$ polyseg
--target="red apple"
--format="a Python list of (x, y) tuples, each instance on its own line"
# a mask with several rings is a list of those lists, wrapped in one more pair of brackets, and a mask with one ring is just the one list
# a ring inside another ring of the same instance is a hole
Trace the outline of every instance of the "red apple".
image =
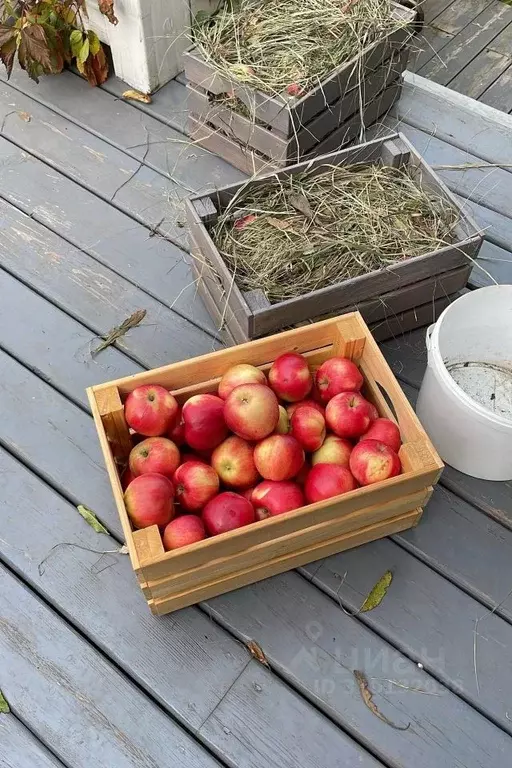
[(255, 512), (251, 502), (239, 494), (232, 492), (224, 492), (210, 500), (203, 510), (202, 517), (204, 523), (207, 531), (210, 535), (216, 535), (251, 524), (256, 520)]
[(307, 406), (314, 408), (323, 415), (325, 414), (325, 408), (319, 403), (312, 399), (305, 399), (289, 405), (286, 408), (289, 418), (291, 419), (295, 410), (300, 407)]
[(385, 418), (379, 418), (371, 422), (369, 429), (360, 439), (360, 441), (368, 439), (376, 440), (384, 443), (390, 447), (393, 451), (398, 452), (402, 443), (401, 438), (400, 431), (396, 423), (389, 419)]
[(238, 386), (245, 384), (256, 383), (266, 385), (267, 383), (266, 377), (263, 371), (256, 367), (248, 364), (239, 364), (232, 367), (226, 371), (222, 377), (218, 387), (218, 395), (225, 401), (232, 390)]
[(279, 419), (275, 431), (276, 434), (287, 434), (290, 430), (290, 419), (286, 409), (283, 406), (279, 405)]
[(359, 391), (363, 384), (363, 377), (357, 366), (349, 358), (339, 357), (333, 357), (324, 362), (317, 370), (315, 378), (320, 394), (322, 401), (326, 403), (332, 398), (342, 392), (354, 391)]
[(254, 449), (254, 459), (257, 470), (264, 479), (277, 481), (290, 480), (300, 471), (305, 459), (304, 451), (298, 441), (290, 435), (273, 435), (259, 442)]
[(366, 432), (371, 422), (371, 411), (370, 404), (363, 396), (356, 392), (342, 392), (331, 399), (326, 406), (326, 422), (328, 426), (337, 436), (347, 438), (357, 438)]
[(350, 470), (358, 482), (364, 486), (382, 481), (400, 474), (401, 470), (401, 463), (397, 453), (384, 443), (373, 439), (364, 439), (355, 446), (350, 457)]
[(272, 433), (276, 427), (279, 419), (279, 407), (277, 399), (274, 393), (268, 386), (261, 384), (245, 384), (232, 390), (225, 402), (224, 413), (224, 419), (230, 430), (243, 439), (255, 441), (266, 437)]
[(123, 491), (127, 491), (126, 490), (135, 477), (130, 470), (128, 466), (124, 471), (121, 476), (121, 484)]
[(291, 419), (291, 428), (290, 433), (301, 445), (305, 451), (314, 451), (320, 448), (325, 440), (326, 432), (324, 416), (315, 408), (308, 406), (302, 406), (295, 411)]
[(345, 467), (335, 464), (316, 464), (309, 473), (305, 485), (304, 490), (306, 498), (309, 503), (313, 503), (327, 499), (353, 490), (357, 487), (357, 483), (350, 471)]
[(242, 492), (242, 496), (252, 503), (252, 494), (254, 490), (254, 488), (250, 488)]
[(304, 399), (311, 389), (313, 381), (311, 373), (306, 359), (301, 355), (294, 352), (290, 352), (282, 355), (276, 359), (269, 371), (269, 381), (270, 385), (278, 397), (283, 400), (289, 402), (296, 402)]
[(236, 435), (232, 435), (225, 440), (213, 451), (211, 463), (224, 485), (233, 488), (242, 489), (255, 484), (260, 479), (254, 463), (253, 448), (249, 443)]
[(159, 436), (164, 434), (173, 427), (178, 418), (179, 406), (173, 395), (164, 388), (158, 385), (142, 385), (133, 390), (127, 397), (124, 408), (125, 416), (128, 425), (135, 431), (145, 436)]
[(184, 510), (191, 512), (196, 512), (202, 509), (219, 491), (219, 478), (215, 470), (207, 464), (200, 461), (192, 461), (186, 462), (179, 467), (174, 474), (173, 480), (177, 499)]
[(347, 440), (334, 435), (328, 435), (320, 448), (312, 454), (311, 460), (312, 466), (321, 463), (335, 464), (349, 468), (350, 455), (353, 447), (351, 443)]
[(370, 414), (372, 421), (373, 421), (379, 418), (379, 413), (376, 407), (373, 403), (369, 403), (370, 409)]
[(304, 496), (302, 490), (295, 482), (287, 481), (280, 482), (265, 480), (254, 489), (251, 500), (254, 507), (257, 519), (261, 520), (271, 516), (276, 516), (297, 509), (305, 504)]
[(161, 474), (172, 479), (173, 475), (180, 463), (180, 452), (176, 445), (169, 439), (162, 437), (151, 437), (136, 445), (131, 451), (129, 455), (129, 467), (132, 473), (135, 477), (146, 473), (154, 473)]
[(184, 423), (182, 417), (182, 410), (183, 409), (179, 408), (178, 415), (175, 423), (172, 428), (168, 430), (167, 437), (173, 441), (178, 447), (182, 446), (185, 442), (185, 434)]
[(166, 551), (177, 549), (197, 542), (206, 538), (206, 531), (202, 519), (195, 515), (183, 515), (173, 520), (166, 526), (162, 536), (164, 547)]
[(127, 512), (135, 528), (143, 528), (155, 525), (162, 527), (168, 524), (174, 515), (174, 486), (168, 478), (156, 473), (149, 473), (138, 476), (131, 482), (124, 495)]
[(224, 401), (215, 395), (207, 394), (200, 394), (192, 397), (184, 403), (182, 410), (182, 416), (184, 423), (184, 434), (186, 443), (194, 450), (205, 451), (211, 451), (227, 437), (228, 431), (223, 415), (224, 409)]

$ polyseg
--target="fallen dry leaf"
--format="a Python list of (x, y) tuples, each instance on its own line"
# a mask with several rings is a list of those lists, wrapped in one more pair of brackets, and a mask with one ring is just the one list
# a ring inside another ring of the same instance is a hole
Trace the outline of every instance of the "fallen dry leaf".
[(110, 23), (114, 25), (118, 25), (118, 20), (115, 15), (114, 8), (114, 0), (99, 0), (99, 9), (102, 14), (106, 16)]
[(282, 230), (287, 230), (292, 229), (292, 222), (289, 220), (272, 217), (268, 217), (266, 220), (268, 224), (277, 229)]
[(83, 505), (78, 505), (77, 510), (79, 513), (86, 521), (97, 533), (101, 533), (109, 535), (108, 531), (100, 522), (97, 518), (94, 512), (89, 509)]
[(18, 115), (23, 121), (29, 123), (31, 120), (31, 115), (27, 112), (21, 111), (23, 112), (19, 112)]
[(288, 196), (288, 200), (291, 206), (304, 216), (309, 219), (313, 219), (314, 215), (309, 203), (307, 199), (304, 194), (298, 193), (293, 193)]
[(386, 595), (393, 578), (392, 572), (388, 570), (374, 586), (364, 601), (360, 608), (360, 612), (367, 612), (372, 610), (378, 606)]
[(10, 712), (10, 708), (8, 703), (3, 695), (3, 694), (0, 690), (0, 713), (2, 714), (6, 714)]
[(149, 104), (152, 103), (152, 99), (151, 95), (142, 93), (142, 92), (132, 89), (126, 91), (122, 93), (123, 98)]
[(118, 339), (125, 335), (130, 329), (139, 325), (146, 316), (146, 310), (136, 310), (135, 312), (123, 321), (120, 325), (113, 328), (106, 334), (102, 343), (90, 353), (92, 357), (93, 357), (114, 343)]
[(265, 666), (269, 668), (270, 666), (260, 646), (254, 641), (249, 641), (246, 646), (249, 651), (253, 657), (258, 661)]
[(382, 714), (373, 701), (373, 694), (369, 687), (368, 681), (364, 673), (355, 669), (353, 673), (359, 688), (363, 701), (370, 711), (382, 721), (397, 730), (405, 731), (410, 727), (411, 723), (406, 726), (400, 726), (389, 720), (386, 716)]

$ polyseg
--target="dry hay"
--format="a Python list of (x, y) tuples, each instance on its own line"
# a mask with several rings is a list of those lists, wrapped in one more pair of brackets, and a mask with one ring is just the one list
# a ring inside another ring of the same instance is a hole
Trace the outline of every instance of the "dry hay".
[(379, 165), (356, 164), (351, 166), (323, 166), (320, 173), (310, 171), (281, 180), (275, 177), (260, 185), (247, 184), (221, 215), (210, 234), (241, 290), (262, 289), (271, 303), (293, 298), (326, 286), (380, 269), (445, 246), (454, 240), (453, 231), (459, 219), (457, 211), (435, 193), (422, 189), (406, 170)]

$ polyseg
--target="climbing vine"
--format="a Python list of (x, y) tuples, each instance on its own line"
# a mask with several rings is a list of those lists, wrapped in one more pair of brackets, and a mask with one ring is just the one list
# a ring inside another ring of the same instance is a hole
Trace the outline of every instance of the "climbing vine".
[[(94, 32), (85, 28), (84, 20), (87, 16), (85, 0), (2, 0), (0, 4), (0, 57), (10, 78), (15, 59), (36, 83), (43, 74), (59, 74), (66, 65), (75, 64), (81, 74), (94, 86), (104, 82), (108, 74), (108, 63), (102, 45)], [(112, 0), (101, 0), (100, 7), (111, 23), (117, 23)]]

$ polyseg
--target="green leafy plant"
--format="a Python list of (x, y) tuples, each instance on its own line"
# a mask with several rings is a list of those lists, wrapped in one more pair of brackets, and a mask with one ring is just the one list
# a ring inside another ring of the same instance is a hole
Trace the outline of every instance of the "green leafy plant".
[[(94, 86), (104, 82), (108, 74), (108, 63), (102, 46), (97, 36), (93, 31), (85, 29), (84, 20), (86, 16), (85, 0), (4, 0), (0, 5), (0, 58), (5, 66), (9, 79), (16, 57), (28, 76), (37, 82), (42, 74), (59, 74), (65, 66), (75, 63), (80, 73)], [(109, 10), (106, 14), (112, 23), (118, 23), (113, 11), (113, 2), (105, 3)]]

